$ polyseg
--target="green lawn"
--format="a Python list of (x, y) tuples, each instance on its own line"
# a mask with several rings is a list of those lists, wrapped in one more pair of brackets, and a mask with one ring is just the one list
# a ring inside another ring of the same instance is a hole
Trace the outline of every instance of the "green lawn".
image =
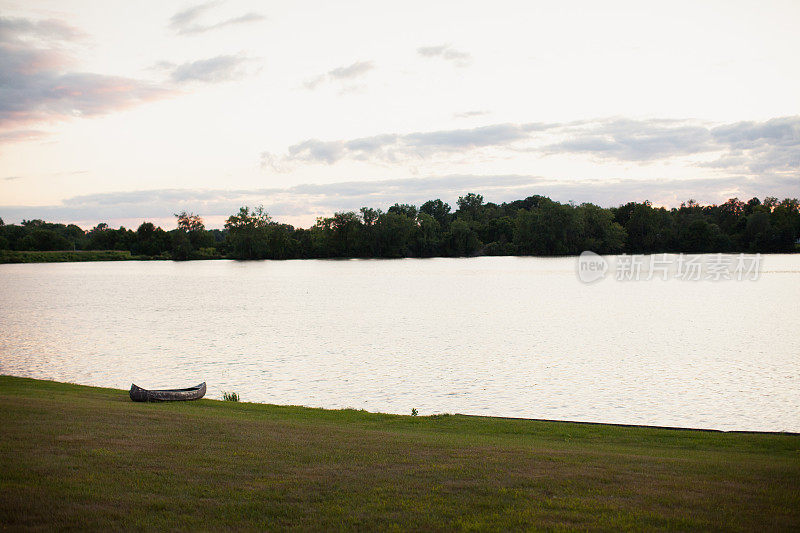
[(85, 529), (218, 530), (225, 528), (252, 530), (296, 528), (306, 530), (350, 529), (479, 530), (544, 529), (790, 530), (800, 528), (800, 436), (690, 431), (455, 416), (416, 417), (204, 400), (184, 403), (137, 404), (123, 391), (0, 376), (0, 529)]

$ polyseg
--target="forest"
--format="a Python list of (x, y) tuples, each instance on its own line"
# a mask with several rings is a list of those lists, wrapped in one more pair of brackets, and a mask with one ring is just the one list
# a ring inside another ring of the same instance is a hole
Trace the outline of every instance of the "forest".
[(719, 205), (700, 205), (691, 199), (677, 208), (654, 207), (650, 202), (631, 202), (607, 209), (590, 203), (561, 203), (539, 195), (501, 204), (486, 202), (480, 194), (470, 193), (459, 198), (455, 210), (438, 198), (420, 205), (396, 204), (384, 211), (368, 207), (318, 218), (315, 225), (305, 230), (274, 221), (262, 207), (244, 207), (227, 218), (224, 228), (207, 230), (200, 215), (184, 212), (175, 215), (178, 228), (168, 231), (144, 221), (136, 230), (122, 228), (114, 229), (102, 223), (87, 231), (73, 224), (50, 223), (39, 219), (23, 220), (20, 225), (0, 223), (0, 251), (126, 251), (132, 258), (181, 260), (223, 258), (248, 259), (449, 257), (513, 255), (555, 256), (576, 255), (588, 249), (600, 254), (699, 253), (785, 253), (798, 251), (800, 235), (800, 204), (797, 199), (753, 198), (746, 202), (733, 198)]

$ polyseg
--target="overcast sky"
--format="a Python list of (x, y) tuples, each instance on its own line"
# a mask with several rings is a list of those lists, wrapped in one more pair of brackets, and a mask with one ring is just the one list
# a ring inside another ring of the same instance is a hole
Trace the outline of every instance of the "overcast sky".
[(199, 213), (215, 228), (241, 205), (263, 204), (276, 220), (310, 226), (316, 217), (365, 205), (384, 208), (395, 202), (419, 203), (437, 197), (453, 204), (459, 195), (476, 191), (495, 203), (542, 193), (560, 201), (592, 202), (606, 206), (648, 199), (659, 205), (674, 206), (689, 198), (714, 204), (730, 197), (800, 196), (800, 1), (539, 2), (250, 2), (246, 1), (174, 2), (0, 0), (0, 216), (8, 223), (31, 217), (90, 225), (103, 221), (135, 228), (144, 218), (172, 227), (171, 214), (184, 209)]

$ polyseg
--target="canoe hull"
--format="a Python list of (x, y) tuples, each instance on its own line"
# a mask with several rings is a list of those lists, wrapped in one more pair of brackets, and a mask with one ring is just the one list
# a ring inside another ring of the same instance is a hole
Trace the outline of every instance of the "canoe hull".
[(185, 401), (201, 399), (206, 393), (206, 383), (204, 382), (196, 386), (183, 389), (161, 390), (146, 390), (132, 383), (129, 394), (132, 401), (143, 402)]

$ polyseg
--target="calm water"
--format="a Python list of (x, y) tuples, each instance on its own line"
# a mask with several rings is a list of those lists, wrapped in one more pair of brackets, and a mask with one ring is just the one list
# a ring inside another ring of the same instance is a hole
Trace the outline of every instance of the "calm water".
[(142, 262), (0, 265), (0, 373), (128, 389), (132, 381), (144, 387), (177, 387), (208, 381), (210, 398), (234, 390), (246, 401), (409, 413), (414, 406), (422, 414), (444, 412), (729, 429), (800, 431), (800, 256), (765, 255), (757, 281), (616, 281), (612, 277), (588, 286), (577, 279), (574, 258), (512, 258), (251, 262)]

